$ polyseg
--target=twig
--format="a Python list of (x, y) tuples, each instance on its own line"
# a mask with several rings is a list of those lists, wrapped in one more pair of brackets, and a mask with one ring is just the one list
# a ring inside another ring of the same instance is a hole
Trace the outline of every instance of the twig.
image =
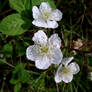
[(16, 67), (11, 64), (7, 62), (3, 62), (13, 68), (14, 68)]
[(59, 92), (58, 84), (56, 84), (57, 92)]
[(82, 45), (79, 49), (84, 48), (89, 45), (92, 45), (92, 39), (91, 41), (86, 43)]
[(3, 60), (1, 60), (2, 62), (8, 65), (13, 68), (14, 68), (16, 67), (11, 64)]
[(92, 45), (92, 41), (91, 41), (89, 42), (88, 42), (82, 45), (79, 49), (75, 49), (72, 47), (68, 46), (66, 47), (62, 45), (61, 48), (62, 49), (67, 48), (65, 49), (72, 50), (73, 50), (77, 52), (88, 53), (92, 53), (92, 50), (86, 51), (87, 50), (83, 51), (80, 49), (84, 48), (88, 46), (91, 46)]
[(75, 50), (77, 52), (87, 53), (91, 53), (92, 51), (92, 50), (88, 51), (82, 51), (79, 49), (77, 49), (71, 48), (67, 46), (68, 47), (61, 47), (61, 49), (64, 49), (65, 48), (69, 50)]

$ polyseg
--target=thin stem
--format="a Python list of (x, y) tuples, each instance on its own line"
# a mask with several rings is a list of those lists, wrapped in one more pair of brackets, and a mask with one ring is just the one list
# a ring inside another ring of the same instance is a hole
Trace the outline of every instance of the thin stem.
[(56, 84), (57, 92), (59, 92), (59, 89), (58, 84)]
[(16, 67), (11, 64), (7, 62), (3, 62), (13, 68), (14, 68)]
[(16, 67), (11, 64), (3, 60), (0, 61), (2, 62), (13, 68), (14, 68)]

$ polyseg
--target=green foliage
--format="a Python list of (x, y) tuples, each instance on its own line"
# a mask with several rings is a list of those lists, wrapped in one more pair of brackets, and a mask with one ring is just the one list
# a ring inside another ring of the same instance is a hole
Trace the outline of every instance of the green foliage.
[(45, 82), (44, 78), (45, 78), (44, 74), (42, 74), (39, 76), (40, 77), (35, 80), (33, 80), (32, 85), (33, 86), (35, 91), (40, 90), (38, 89), (44, 88)]
[(20, 82), (23, 83), (27, 83), (30, 79), (30, 75), (28, 71), (24, 69), (26, 68), (25, 67), (26, 65), (22, 63), (20, 64), (18, 64), (12, 74), (13, 74), (12, 79), (10, 81), (11, 84), (16, 84)]
[(14, 92), (20, 92), (21, 87), (22, 87), (21, 83), (17, 83), (14, 87)]
[(22, 83), (27, 83), (30, 79), (30, 74), (25, 68), (26, 65), (22, 63), (20, 64), (18, 64), (12, 73), (12, 77), (10, 81), (11, 84), (14, 84), (14, 92), (20, 92), (21, 86), (22, 88)]
[[(92, 71), (92, 44), (88, 44), (92, 42), (92, 11), (91, 13), (92, 8), (92, 4), (91, 0), (88, 1), (84, 0), (0, 0), (0, 51), (0, 55), (4, 55), (2, 56), (4, 57), (0, 56), (0, 92), (51, 92), (92, 92), (92, 86), (91, 88), (92, 82), (87, 77), (90, 71)], [(61, 37), (62, 41), (61, 51), (63, 52), (63, 56), (66, 57), (72, 56), (74, 55), (74, 62), (78, 63), (80, 67), (80, 71), (81, 72), (76, 75), (75, 74), (71, 83), (66, 84), (63, 82), (56, 84), (54, 80), (54, 76), (57, 69), (57, 67), (52, 65), (49, 69), (43, 71), (36, 69), (34, 62), (27, 60), (26, 55), (26, 47), (33, 44), (32, 38), (35, 32), (39, 30), (40, 29), (42, 30), (44, 28), (39, 28), (34, 26), (32, 26), (32, 19), (33, 21), (32, 12), (32, 7), (35, 6), (40, 6), (41, 2), (48, 2), (51, 6), (52, 8), (56, 8), (56, 7), (62, 11), (63, 15), (63, 19), (59, 22), (59, 26), (56, 30), (50, 29), (52, 30), (48, 29), (45, 30), (47, 35), (49, 36), (54, 33), (56, 33)], [(77, 40), (78, 38), (82, 39), (83, 44), (83, 48), (78, 51), (76, 51), (76, 55), (75, 56), (73, 52), (74, 51), (73, 47), (74, 45), (73, 40)], [(83, 51), (88, 51), (87, 53)], [(21, 62), (20, 64), (18, 63)]]
[(28, 11), (31, 12), (32, 11), (32, 7), (31, 0), (9, 0), (10, 6), (10, 7), (20, 13)]
[(10, 43), (8, 43), (4, 45), (3, 50), (5, 56), (7, 57), (11, 57), (12, 56), (13, 48), (12, 44)]
[(4, 34), (12, 36), (19, 35), (27, 31), (28, 29), (28, 27), (29, 29), (31, 25), (31, 21), (25, 17), (20, 16), (22, 15), (17, 14), (14, 14), (10, 15), (3, 19), (1, 23), (0, 24), (0, 32), (2, 32)]

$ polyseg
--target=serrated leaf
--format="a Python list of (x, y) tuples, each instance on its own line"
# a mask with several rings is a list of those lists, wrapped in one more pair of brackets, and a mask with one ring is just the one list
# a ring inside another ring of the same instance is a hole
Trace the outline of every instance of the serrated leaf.
[(12, 36), (18, 35), (22, 34), (28, 30), (29, 27), (30, 29), (31, 25), (31, 20), (27, 19), (27, 18), (22, 16), (19, 14), (14, 14), (10, 15), (3, 19), (1, 23), (0, 24), (0, 32), (2, 32), (4, 34)]
[(28, 11), (31, 12), (32, 8), (31, 0), (9, 0), (10, 6), (10, 7), (20, 13)]
[(32, 0), (32, 6), (39, 5), (43, 2), (48, 2), (50, 4), (52, 8), (56, 8), (56, 6), (54, 2), (54, 0)]

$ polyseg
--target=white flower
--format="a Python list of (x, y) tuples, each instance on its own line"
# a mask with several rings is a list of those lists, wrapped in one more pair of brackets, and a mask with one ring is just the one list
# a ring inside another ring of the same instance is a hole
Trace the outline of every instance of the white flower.
[(79, 65), (78, 64), (74, 62), (70, 63), (73, 59), (73, 57), (68, 57), (70, 58), (66, 58), (62, 60), (62, 63), (59, 67), (56, 73), (55, 78), (55, 82), (58, 83), (62, 81), (64, 81), (66, 83), (71, 82), (73, 78), (73, 73), (74, 75), (77, 74), (80, 70)]
[(33, 40), (35, 44), (31, 46), (28, 47), (26, 51), (26, 55), (29, 60), (35, 61), (35, 66), (39, 69), (46, 69), (52, 64), (60, 64), (61, 61), (63, 56), (61, 51), (60, 48), (61, 44), (61, 40), (58, 36), (58, 34), (54, 34), (48, 39), (45, 33), (41, 30), (39, 30), (39, 31), (35, 33), (32, 39)]
[(58, 23), (55, 21), (60, 21), (62, 19), (62, 15), (61, 11), (57, 9), (53, 10), (52, 9), (48, 2), (42, 2), (39, 8), (39, 10), (37, 6), (33, 6), (32, 10), (33, 14), (33, 17), (34, 19), (32, 23), (36, 26), (40, 27), (49, 28), (53, 28), (53, 29), (58, 27)]

